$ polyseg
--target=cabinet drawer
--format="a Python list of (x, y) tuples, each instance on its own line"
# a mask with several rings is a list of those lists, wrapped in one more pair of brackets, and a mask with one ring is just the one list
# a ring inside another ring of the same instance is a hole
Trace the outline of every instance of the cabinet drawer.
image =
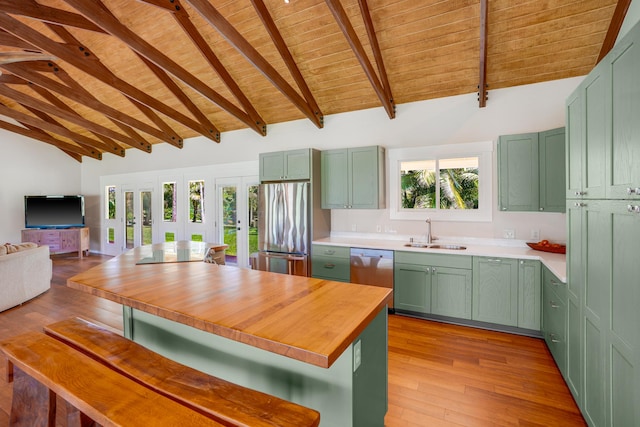
[(546, 286), (556, 294), (557, 298), (563, 301), (567, 298), (567, 284), (561, 281), (552, 273), (545, 267), (543, 270), (543, 282), (545, 286)]
[(349, 258), (343, 258), (320, 256), (312, 256), (312, 276), (314, 277), (332, 280), (348, 282), (350, 281), (350, 263)]
[(567, 345), (566, 338), (567, 331), (566, 318), (566, 306), (563, 300), (560, 299), (550, 285), (545, 284), (544, 288), (542, 308), (543, 309), (544, 335), (545, 340), (560, 370), (564, 372), (566, 365), (566, 349)]
[(348, 264), (350, 256), (350, 248), (348, 247), (337, 246), (323, 245), (312, 245), (312, 257), (319, 256), (333, 258), (345, 258)]
[(399, 251), (395, 251), (395, 261), (399, 263), (404, 263), (416, 265), (448, 267), (453, 268), (472, 269), (472, 256), (458, 255), (423, 253)]

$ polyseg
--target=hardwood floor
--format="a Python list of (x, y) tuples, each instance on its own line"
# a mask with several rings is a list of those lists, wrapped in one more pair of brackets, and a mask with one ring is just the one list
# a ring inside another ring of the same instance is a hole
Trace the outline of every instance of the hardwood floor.
[[(389, 407), (385, 422), (385, 427), (444, 426), (586, 426), (543, 340), (392, 315), (389, 318)], [(93, 254), (81, 260), (68, 256), (54, 256), (54, 276), (51, 290), (21, 306), (0, 313), (0, 339), (32, 330), (41, 330), (43, 325), (77, 315), (87, 317), (122, 330), (121, 305), (65, 287), (67, 278), (110, 258)], [(5, 363), (0, 363), (0, 427), (8, 426), (11, 401), (11, 386), (4, 381)]]

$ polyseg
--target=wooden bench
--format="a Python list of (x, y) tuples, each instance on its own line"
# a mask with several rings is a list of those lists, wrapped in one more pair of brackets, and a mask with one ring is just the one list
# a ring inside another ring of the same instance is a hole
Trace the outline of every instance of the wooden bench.
[[(30, 412), (20, 408), (20, 401), (33, 398), (31, 392), (24, 393), (18, 383), (20, 371), (41, 384), (40, 394), (47, 390), (59, 395), (72, 406), (71, 413), (79, 426), (85, 415), (100, 424), (147, 425), (208, 425), (272, 427), (314, 427), (319, 425), (320, 416), (318, 412), (276, 397), (225, 381), (172, 361), (104, 327), (77, 318), (67, 320), (45, 327), (45, 334), (31, 333), (5, 341), (1, 346), (11, 364), (16, 367), (14, 377), (14, 402), (11, 416), (13, 421), (15, 405), (17, 414)], [(21, 425), (39, 425), (32, 422)], [(51, 416), (50, 409), (47, 414), (39, 416)], [(38, 402), (46, 401), (41, 397)]]

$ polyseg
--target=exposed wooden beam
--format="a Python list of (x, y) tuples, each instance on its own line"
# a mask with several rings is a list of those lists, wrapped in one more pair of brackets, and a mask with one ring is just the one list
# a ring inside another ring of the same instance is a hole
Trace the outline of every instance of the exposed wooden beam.
[(25, 16), (31, 18), (45, 22), (67, 26), (102, 33), (106, 33), (102, 29), (81, 15), (71, 12), (43, 5), (38, 3), (34, 0), (0, 0), (0, 10), (15, 15)]
[(29, 52), (20, 51), (16, 52), (0, 52), (0, 63), (3, 64), (16, 62), (35, 61), (55, 61), (57, 58), (51, 55), (44, 54), (36, 52)]
[[(141, 112), (155, 123), (162, 132), (167, 135), (171, 135), (171, 140), (166, 141), (179, 148), (183, 148), (183, 140), (180, 138), (175, 136), (176, 134), (174, 130), (166, 123), (152, 110), (145, 106), (142, 109), (142, 105), (138, 100), (127, 97), (132, 104), (138, 108)], [(81, 46), (81, 42), (74, 37), (66, 28), (58, 25), (49, 24), (49, 27), (65, 42), (70, 45)], [(75, 88), (80, 87), (67, 73), (65, 83)], [(96, 66), (102, 68), (108, 75), (113, 73), (99, 62), (98, 62)], [(151, 151), (149, 146), (147, 151)], [(100, 60), (97, 57), (95, 59)]]
[(7, 130), (7, 131), (22, 135), (54, 146), (66, 152), (72, 152), (81, 155), (85, 155), (100, 160), (102, 159), (102, 153), (98, 150), (88, 150), (81, 146), (76, 146), (55, 138), (35, 127), (27, 129), (17, 125), (0, 120), (0, 128)]
[(487, 26), (488, 4), (488, 0), (480, 0), (480, 47), (479, 70), (478, 98), (479, 104), (479, 108), (483, 108), (486, 106), (486, 102), (488, 98), (486, 78), (487, 46)]
[[(73, 109), (52, 93), (41, 86), (29, 83), (20, 78), (13, 76), (24, 83), (29, 85), (30, 88), (52, 104), (57, 107), (71, 113), (77, 114)], [(107, 116), (106, 117), (134, 140), (139, 143), (134, 147), (146, 152), (151, 152), (151, 144), (147, 142), (136, 132), (130, 127)], [(100, 136), (99, 134), (95, 136)]]
[(605, 39), (601, 48), (596, 64), (602, 60), (614, 46), (619, 34), (619, 32), (623, 23), (629, 7), (631, 3), (631, 0), (618, 0), (616, 7), (606, 34)]
[[(118, 38), (136, 52), (182, 81), (224, 110), (263, 136), (263, 126), (257, 126), (253, 120), (246, 113), (178, 64), (136, 34), (124, 25), (104, 6), (100, 0), (63, 0), (76, 9), (86, 17), (112, 35)], [(217, 132), (213, 126), (206, 131), (212, 139)]]
[(1, 68), (27, 81), (59, 94), (72, 100), (95, 110), (117, 121), (138, 129), (161, 140), (165, 141), (169, 139), (166, 134), (151, 126), (119, 111), (99, 101), (85, 89), (73, 80), (64, 70), (52, 64), (50, 68), (65, 84), (63, 84), (56, 80), (49, 78), (38, 72), (32, 70), (33, 63), (27, 64), (15, 63), (1, 66)]
[[(21, 105), (35, 116), (46, 122), (70, 129), (68, 127), (61, 123), (51, 116), (46, 113), (36, 109), (28, 106), (29, 105), (19, 104)], [(103, 142), (103, 146), (109, 146), (114, 147), (118, 144), (101, 135), (97, 134), (95, 136)], [(37, 130), (37, 128), (26, 123), (19, 123), (22, 125), (32, 130)], [(110, 150), (102, 150), (101, 147), (95, 147), (96, 150), (108, 151)], [(121, 151), (124, 147), (119, 147)]]
[(16, 47), (14, 48), (33, 50), (35, 51), (38, 50), (36, 47), (30, 44), (3, 30), (0, 30), (0, 46)]
[(59, 117), (67, 121), (82, 127), (94, 133), (104, 136), (109, 139), (110, 144), (104, 144), (99, 147), (103, 150), (117, 154), (123, 149), (112, 140), (120, 141), (132, 147), (138, 147), (138, 142), (127, 136), (122, 135), (112, 130), (81, 117), (77, 113), (66, 111), (50, 104), (44, 102), (19, 91), (10, 88), (5, 85), (0, 85), (0, 94), (21, 104), (42, 112)]
[(390, 118), (395, 118), (395, 109), (393, 105), (393, 100), (389, 98), (368, 57), (348, 17), (339, 0), (325, 0), (337, 23), (344, 35), (361, 65), (374, 90)]
[(319, 119), (320, 125), (319, 127), (323, 127), (324, 121), (324, 117), (316, 101), (298, 67), (291, 53), (267, 8), (262, 0), (251, 0), (255, 10), (262, 21), (272, 40), (279, 52), (307, 103)]
[[(208, 136), (208, 130), (203, 128), (200, 124), (174, 109), (160, 102), (143, 91), (119, 78), (112, 73), (98, 61), (90, 50), (83, 46), (75, 47), (57, 42), (4, 13), (0, 13), (0, 27), (37, 47), (58, 57), (84, 72), (111, 86), (129, 98), (135, 99), (142, 103), (203, 135)], [(164, 135), (159, 139), (173, 144), (182, 137), (175, 135)]]
[(395, 117), (395, 104), (383, 59), (382, 54), (375, 31), (375, 30), (369, 9), (367, 0), (359, 0), (359, 4), (371, 46), (378, 69), (379, 76), (388, 101), (393, 108), (393, 117)]
[(187, 0), (188, 3), (213, 27), (240, 53), (251, 63), (305, 115), (320, 128), (323, 124), (320, 119), (313, 110), (307, 103), (271, 65), (217, 10), (208, 0)]
[[(85, 145), (91, 149), (101, 146), (101, 142), (71, 131), (66, 128), (17, 111), (0, 104), (0, 114), (4, 115), (15, 120), (35, 127), (50, 132), (66, 137), (81, 145)], [(122, 157), (126, 156), (123, 148), (119, 153), (113, 153)]]

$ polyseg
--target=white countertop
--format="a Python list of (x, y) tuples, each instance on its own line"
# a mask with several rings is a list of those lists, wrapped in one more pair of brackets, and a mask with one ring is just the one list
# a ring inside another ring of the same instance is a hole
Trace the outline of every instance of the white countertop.
[(405, 247), (409, 239), (398, 239), (365, 235), (359, 236), (355, 233), (340, 233), (342, 234), (312, 241), (316, 244), (320, 244), (351, 247), (358, 247), (376, 249), (397, 250), (426, 253), (509, 258), (539, 260), (560, 280), (566, 284), (566, 255), (539, 251), (529, 248), (524, 241), (520, 241), (508, 239), (444, 238), (439, 238), (431, 244), (454, 244), (466, 246), (466, 250), (431, 249), (427, 248)]

